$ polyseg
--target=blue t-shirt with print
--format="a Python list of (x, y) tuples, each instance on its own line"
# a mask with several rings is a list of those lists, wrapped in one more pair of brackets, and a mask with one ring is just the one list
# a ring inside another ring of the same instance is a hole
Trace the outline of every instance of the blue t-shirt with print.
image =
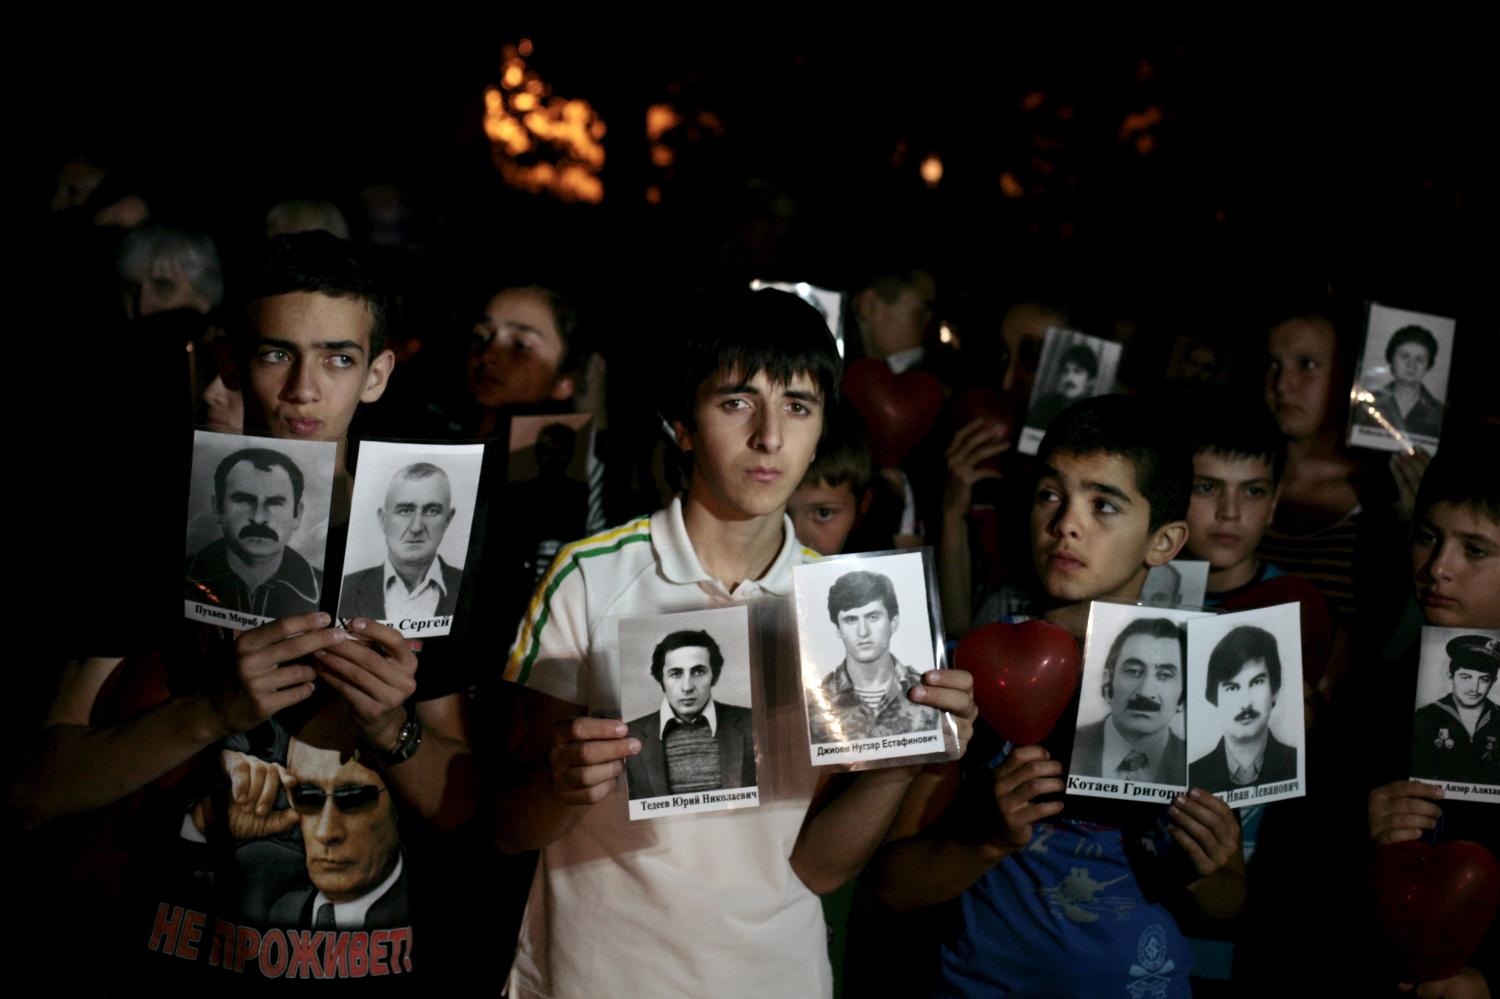
[[(1031, 844), (994, 866), (960, 898), (962, 925), (942, 946), (940, 980), (935, 995), (948, 997), (1011, 996), (1024, 997), (1121, 996), (1130, 999), (1162, 999), (1191, 996), (1188, 978), (1192, 961), (1187, 942), (1167, 908), (1145, 899), (1131, 863), (1122, 827), (1060, 818), (1036, 824)], [(1160, 856), (1168, 846), (1164, 820), (1137, 834), (1135, 848)]]

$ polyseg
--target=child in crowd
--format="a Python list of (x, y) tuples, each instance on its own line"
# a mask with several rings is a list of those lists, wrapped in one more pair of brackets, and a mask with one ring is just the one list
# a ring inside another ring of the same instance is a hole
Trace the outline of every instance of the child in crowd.
[[(873, 874), (884, 902), (903, 909), (957, 898), (962, 917), (942, 945), (936, 994), (948, 996), (1014, 994), (1100, 995), (1139, 989), (1140, 994), (1186, 996), (1191, 958), (1175, 914), (1228, 919), (1245, 899), (1239, 825), (1227, 805), (1197, 788), (1177, 797), (1165, 811), (1143, 805), (1055, 799), (1064, 788), (1065, 765), (1045, 746), (1016, 747), (993, 771), (987, 762), (1000, 748), (994, 733), (978, 734), (963, 764), (935, 769), (913, 783)], [(1082, 640), (1091, 600), (1137, 600), (1148, 570), (1175, 557), (1187, 538), (1188, 455), (1169, 439), (1147, 404), (1112, 395), (1072, 406), (1049, 431), (1039, 451), (1031, 517), (1031, 555), (1041, 588), (1035, 611)], [(1064, 724), (1047, 744), (1070, 746), (1073, 726)]]
[[(1185, 547), (1189, 557), (1209, 562), (1205, 606), (1242, 609), (1296, 601), (1302, 605), (1304, 674), (1315, 682), (1322, 673), (1329, 653), (1330, 609), (1326, 600), (1313, 584), (1303, 579), (1285, 576), (1276, 565), (1260, 556), (1259, 545), (1275, 514), (1285, 460), (1285, 444), (1273, 419), (1258, 406), (1229, 406), (1202, 409), (1196, 420), (1196, 448), (1193, 459), (1194, 475), (1188, 511), (1189, 538)], [(1273, 578), (1283, 580), (1275, 587), (1262, 586)]]
[[(1187, 556), (1210, 563), (1205, 606), (1238, 610), (1296, 601), (1302, 608), (1303, 676), (1316, 678), (1321, 673), (1329, 650), (1330, 612), (1326, 600), (1310, 581), (1286, 575), (1258, 554), (1259, 544), (1275, 513), (1287, 448), (1275, 421), (1261, 405), (1203, 405), (1193, 421), (1195, 432), (1194, 474), (1188, 512)], [(1238, 812), (1251, 902), (1240, 922), (1238, 937), (1281, 941), (1285, 929), (1297, 916), (1309, 858), (1299, 830), (1307, 820), (1309, 800), (1299, 799), (1268, 805), (1253, 805)], [(1250, 963), (1229, 941), (1194, 940), (1194, 955), (1198, 975), (1223, 980), (1237, 973), (1242, 980)], [(1319, 713), (1312, 685), (1304, 681), (1305, 717), (1310, 726)], [(1316, 753), (1309, 762), (1313, 781), (1323, 773)]]
[(1269, 414), (1259, 409), (1236, 408), (1205, 414), (1196, 423), (1198, 430), (1188, 513), (1189, 534), (1186, 546), (1188, 557), (1208, 561), (1207, 604), (1217, 605), (1269, 579), (1282, 576), (1280, 569), (1258, 556), (1258, 545), (1275, 512), (1285, 460), (1285, 444)]
[[(873, 497), (873, 468), (868, 445), (855, 412), (840, 409), (831, 420), (815, 458), (787, 503), (787, 510), (801, 542), (822, 555), (840, 554), (869, 514)], [(867, 550), (882, 550), (891, 546), (887, 537), (885, 542)]]
[[(1491, 426), (1466, 441), (1445, 441), (1443, 451), (1431, 461), (1418, 491), (1410, 550), (1411, 578), (1417, 602), (1428, 625), (1450, 628), (1500, 629), (1500, 474), (1493, 457), (1500, 446), (1500, 430)], [(1384, 752), (1377, 753), (1379, 772), (1370, 775), (1381, 783), (1368, 794), (1368, 835), (1376, 845), (1426, 839), (1435, 843), (1468, 838), (1500, 852), (1500, 818), (1493, 803), (1445, 801), (1442, 786), (1404, 778), (1410, 771), (1417, 657), (1409, 653), (1390, 665), (1370, 685), (1367, 697), (1357, 701), (1347, 720), (1351, 727), (1379, 730)], [(1500, 978), (1500, 944), (1493, 926), (1468, 966), (1451, 978), (1416, 985), (1415, 995), (1461, 999), (1490, 995)], [(1489, 664), (1484, 671), (1493, 683), (1494, 667)]]
[[(819, 894), (834, 891), (858, 873), (880, 842), (917, 769), (898, 766), (830, 780), (781, 747), (806, 746), (801, 713), (773, 703), (765, 713), (765, 736), (781, 751), (768, 755), (758, 777), (764, 799), (759, 807), (631, 822), (616, 784), (626, 759), (642, 751), (623, 722), (587, 712), (615, 696), (608, 666), (617, 655), (607, 617), (721, 607), (790, 592), (792, 567), (812, 555), (800, 546), (784, 510), (822, 438), (825, 408), (835, 401), (839, 362), (832, 339), (817, 313), (793, 296), (768, 290), (719, 302), (681, 353), (681, 379), (664, 401), (679, 445), (693, 463), (688, 491), (655, 515), (565, 547), (543, 581), (511, 654), (505, 677), (527, 689), (516, 701), (510, 770), (499, 795), (499, 842), (509, 850), (542, 850), (507, 994), (517, 997), (597, 994), (755, 996), (832, 994), (832, 979)], [(968, 673), (929, 671), (909, 697), (958, 714), (964, 735), (975, 713)], [(767, 634), (767, 691), (795, 690), (796, 657), (790, 642)]]

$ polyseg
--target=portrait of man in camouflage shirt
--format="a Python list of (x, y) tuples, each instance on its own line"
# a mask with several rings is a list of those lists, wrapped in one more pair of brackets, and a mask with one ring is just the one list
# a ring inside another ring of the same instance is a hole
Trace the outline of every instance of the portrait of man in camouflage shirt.
[(808, 693), (813, 744), (841, 742), (936, 729), (940, 718), (935, 710), (912, 702), (907, 693), (921, 682), (922, 671), (900, 662), (890, 651), (891, 639), (900, 626), (899, 606), (892, 580), (882, 573), (855, 569), (836, 579), (828, 593), (828, 613), (846, 649), (843, 661)]

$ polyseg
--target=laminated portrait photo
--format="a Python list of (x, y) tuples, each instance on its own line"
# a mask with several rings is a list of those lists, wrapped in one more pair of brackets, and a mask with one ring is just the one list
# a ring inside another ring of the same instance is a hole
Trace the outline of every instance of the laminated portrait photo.
[(198, 430), (194, 432), (186, 537), (185, 615), (188, 619), (246, 630), (282, 617), (316, 611), (321, 598), (337, 443), (276, 439)]
[(594, 417), (588, 413), (563, 413), (513, 416), (510, 422), (507, 471), (507, 503), (511, 509), (526, 511), (526, 516), (512, 519), (502, 542), (518, 563), (531, 567), (531, 586), (540, 581), (561, 547), (605, 526), (589, 522), (590, 478), (597, 463), (593, 449)]
[(1205, 599), (1208, 573), (1210, 566), (1207, 561), (1195, 560), (1174, 560), (1150, 569), (1142, 589), (1139, 603), (1148, 606), (1178, 608), (1201, 608)]
[(928, 548), (916, 551), (841, 556), (794, 567), (793, 576), (802, 682), (807, 715), (811, 762), (815, 765), (838, 765), (875, 761), (910, 762), (913, 756), (945, 758), (957, 749), (956, 726), (942, 711), (911, 701), (909, 694), (927, 671), (946, 666)]
[(1419, 447), (1434, 455), (1437, 451), (1445, 409), (1456, 326), (1452, 318), (1407, 311), (1372, 303), (1369, 308), (1364, 350), (1351, 393), (1349, 444), (1379, 450), (1411, 453)]
[(484, 458), (484, 445), (362, 441), (359, 448), (337, 617), (345, 623), (361, 617), (378, 620), (412, 639), (450, 635), (464, 606), (465, 581), (478, 573), (469, 556)]
[(1186, 704), (1187, 623), (1210, 615), (1200, 612), (1095, 601), (1091, 604), (1084, 646), (1084, 663), (1076, 728), (1067, 781), (1067, 793), (1098, 797), (1163, 802), (1187, 789)]
[(1422, 630), (1409, 775), (1414, 779), (1441, 784), (1446, 798), (1500, 802), (1500, 692), (1496, 688), (1497, 671), (1500, 667), (1500, 630), (1426, 627)]
[(1122, 348), (1120, 344), (1065, 328), (1055, 327), (1048, 330), (1038, 365), (1037, 372), (1018, 447), (1020, 454), (1036, 455), (1048, 428), (1061, 413), (1076, 402), (1110, 393), (1113, 388)]
[(618, 618), (619, 677), (621, 706), (631, 737), (639, 739), (642, 751), (626, 760), (629, 818), (635, 820), (758, 806), (756, 710), (751, 671), (748, 608), (742, 605), (709, 610)]
[(1305, 795), (1305, 746), (1303, 716), (1303, 683), (1300, 605), (1290, 603), (1192, 621), (1188, 624), (1189, 676), (1188, 731), (1190, 784), (1213, 793), (1234, 808)]

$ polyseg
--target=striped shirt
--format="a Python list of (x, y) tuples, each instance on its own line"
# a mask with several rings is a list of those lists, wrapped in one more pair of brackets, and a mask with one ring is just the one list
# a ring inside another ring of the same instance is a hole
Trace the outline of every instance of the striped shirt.
[(1358, 507), (1329, 525), (1308, 532), (1292, 534), (1270, 527), (1264, 533), (1257, 551), (1262, 560), (1273, 563), (1285, 573), (1305, 578), (1314, 584), (1328, 601), (1336, 620), (1354, 618), (1356, 608), (1356, 564), (1360, 535), (1360, 512)]
[(621, 717), (617, 633), (621, 616), (678, 612), (749, 603), (751, 627), (763, 663), (755, 724), (762, 760), (757, 773), (760, 807), (630, 822), (623, 785), (587, 811), (571, 831), (541, 851), (507, 991), (514, 998), (598, 995), (828, 996), (833, 988), (821, 905), (788, 863), (818, 779), (809, 761), (790, 594), (792, 566), (817, 557), (797, 544), (791, 521), (784, 517), (783, 545), (767, 574), (729, 589), (702, 569), (683, 523), (680, 500), (660, 512), (564, 547), (537, 590), (505, 669), (506, 678), (602, 716)]

